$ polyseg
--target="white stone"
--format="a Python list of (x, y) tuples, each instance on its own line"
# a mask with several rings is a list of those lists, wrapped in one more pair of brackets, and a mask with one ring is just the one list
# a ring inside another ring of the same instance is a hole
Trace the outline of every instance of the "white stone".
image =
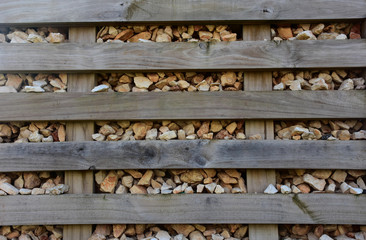
[(173, 240), (188, 240), (186, 237), (185, 238), (183, 234), (179, 234), (175, 236), (174, 236)]
[(47, 85), (47, 82), (44, 80), (36, 80), (38, 81), (33, 81), (32, 84), (34, 86), (43, 87)]
[(213, 193), (217, 185), (217, 184), (213, 182), (214, 183), (206, 184), (205, 187), (210, 193)]
[(30, 195), (32, 191), (31, 189), (25, 189), (23, 188), (19, 190), (19, 193), (22, 195)]
[(287, 194), (291, 193), (291, 188), (285, 185), (281, 185), (281, 193), (283, 194)]
[(187, 136), (186, 139), (189, 140), (193, 140), (197, 138), (197, 135), (195, 134), (194, 134)]
[(175, 131), (168, 131), (164, 133), (159, 136), (159, 139), (162, 140), (169, 140), (173, 139), (177, 137), (177, 135)]
[(16, 195), (20, 192), (19, 191), (17, 188), (10, 184), (6, 182), (4, 182), (0, 184), (0, 190), (1, 190), (5, 192), (10, 195)]
[(325, 234), (324, 234), (318, 239), (321, 240), (334, 240), (334, 239)]
[(148, 140), (156, 140), (158, 135), (158, 132), (156, 128), (153, 128), (151, 129), (146, 132), (146, 136), (145, 139)]
[(328, 185), (325, 191), (331, 193), (331, 192), (335, 192), (336, 185), (333, 183), (332, 183)]
[(40, 188), (33, 188), (31, 192), (32, 195), (44, 195), (45, 194), (45, 190)]
[(128, 191), (126, 187), (122, 185), (119, 185), (115, 192), (117, 194), (124, 194), (128, 193)]
[(92, 134), (92, 136), (93, 140), (98, 141), (104, 141), (105, 140), (105, 136), (104, 135), (99, 133), (94, 133), (96, 134)]
[(359, 188), (350, 187), (350, 193), (353, 194), (358, 195), (363, 193), (363, 189)]
[(50, 136), (49, 136), (45, 138), (43, 136), (42, 141), (43, 142), (53, 142), (53, 138), (51, 134)]
[(36, 43), (42, 42), (47, 43), (47, 41), (41, 36), (40, 35), (31, 33), (31, 34), (28, 35), (27, 39), (29, 42)]
[(354, 88), (354, 83), (352, 79), (346, 79), (348, 80), (344, 80), (340, 86), (338, 90), (353, 90)]
[(292, 192), (296, 194), (301, 193), (301, 191), (297, 186), (293, 185), (291, 187)]
[(283, 83), (282, 82), (278, 84), (273, 87), (274, 90), (284, 90), (284, 88), (285, 88)]
[(136, 87), (141, 88), (142, 88), (146, 89), (150, 87), (153, 83), (149, 78), (145, 77), (134, 77), (134, 82), (136, 86)]
[(160, 240), (170, 240), (171, 237), (167, 231), (161, 230), (156, 234), (156, 238)]
[(217, 234), (213, 234), (211, 235), (212, 239), (213, 240), (224, 240), (224, 237), (220, 236), (222, 235)]
[(0, 196), (6, 196), (7, 195), (6, 192), (5, 192), (1, 190), (0, 191)]
[(198, 184), (197, 187), (197, 193), (202, 193), (204, 188), (204, 185), (202, 184)]
[[(159, 188), (155, 188), (155, 189), (151, 187), (148, 187), (147, 190), (148, 194), (159, 194), (160, 193), (160, 189)], [(164, 192), (171, 191), (172, 190), (164, 190)], [(164, 194), (166, 193), (162, 193)]]
[(313, 31), (308, 30), (306, 31), (304, 31), (298, 34), (296, 37), (297, 40), (317, 40), (316, 36), (311, 32)]
[(161, 188), (160, 187), (161, 194), (168, 194), (172, 193), (172, 186), (171, 186), (164, 182)]
[(17, 91), (14, 87), (10, 86), (0, 86), (0, 93), (16, 93)]
[(221, 194), (225, 192), (224, 188), (220, 185), (217, 185), (214, 192), (217, 194)]
[(32, 142), (41, 142), (41, 141), (43, 137), (43, 135), (39, 134), (38, 131), (34, 131), (36, 132), (31, 133), (28, 138), (29, 141)]
[(276, 194), (278, 191), (274, 185), (273, 184), (269, 184), (268, 186), (264, 191), (265, 194)]
[(184, 191), (182, 188), (182, 185), (178, 185), (175, 189), (174, 187), (173, 193), (176, 194), (180, 193)]
[(350, 186), (346, 183), (344, 181), (340, 186), (340, 188), (343, 194), (344, 193), (345, 193), (350, 190)]
[(25, 92), (32, 92), (37, 93), (44, 92), (46, 91), (42, 88), (38, 86), (25, 86), (24, 88)]
[(309, 174), (305, 174), (303, 177), (305, 183), (307, 183), (312, 186), (315, 190), (319, 191), (323, 191), (326, 184), (326, 181), (324, 179), (320, 179), (316, 178)]
[(69, 188), (69, 186), (65, 184), (58, 184), (57, 186), (47, 189), (47, 193), (51, 194), (52, 195), (58, 195), (68, 192)]
[(107, 92), (110, 87), (107, 85), (101, 84), (103, 85), (99, 85), (93, 88), (92, 91), (93, 92)]
[(17, 36), (13, 36), (13, 37), (10, 42), (11, 43), (30, 43), (28, 41), (21, 38)]
[(188, 187), (183, 191), (187, 194), (192, 194), (193, 193), (193, 189), (190, 185), (189, 187)]
[(340, 40), (344, 40), (348, 39), (346, 35), (345, 34), (341, 34), (339, 35), (334, 39)]

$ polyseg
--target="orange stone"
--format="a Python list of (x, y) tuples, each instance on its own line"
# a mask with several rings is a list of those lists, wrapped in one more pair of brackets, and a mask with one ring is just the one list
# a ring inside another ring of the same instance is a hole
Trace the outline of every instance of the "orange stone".
[(128, 38), (128, 42), (138, 42), (140, 38), (141, 39), (150, 40), (151, 36), (151, 33), (149, 32), (142, 32), (138, 34), (129, 39)]
[(309, 193), (311, 191), (310, 187), (306, 184), (300, 184), (296, 187), (299, 188), (302, 193)]
[(289, 27), (279, 27), (277, 30), (280, 37), (284, 39), (288, 39), (293, 37), (292, 29)]
[(115, 238), (119, 238), (123, 233), (126, 229), (126, 224), (116, 224), (118, 225), (113, 225), (113, 235)]
[(103, 181), (100, 186), (100, 190), (103, 192), (106, 192), (113, 193), (114, 190), (116, 186), (118, 179), (117, 173), (114, 171), (110, 171), (106, 177)]

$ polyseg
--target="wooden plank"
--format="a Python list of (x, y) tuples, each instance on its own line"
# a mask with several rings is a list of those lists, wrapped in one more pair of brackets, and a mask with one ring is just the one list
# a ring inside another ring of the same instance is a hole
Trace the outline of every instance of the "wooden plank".
[[(266, 187), (270, 184), (276, 184), (276, 175), (275, 170), (254, 169), (256, 170), (247, 170), (247, 188), (249, 193), (263, 192)], [(244, 90), (256, 92), (261, 91), (272, 91), (272, 72), (261, 72), (257, 73), (253, 72), (247, 72), (244, 76)], [(245, 132), (247, 136), (258, 134), (260, 134), (263, 139), (274, 139), (274, 134), (273, 121), (262, 121), (250, 120), (245, 123)], [(268, 40), (271, 38), (270, 25), (243, 25), (243, 41), (258, 41)], [(253, 240), (270, 239), (278, 239), (278, 225), (249, 225), (249, 238)], [(262, 104), (257, 101), (258, 106)]]
[(275, 92), (198, 92), (174, 92), (158, 93), (154, 92), (142, 93), (50, 93), (34, 94), (26, 93), (10, 94), (4, 93), (0, 94), (0, 112), (8, 113), (0, 115), (0, 121), (17, 121), (56, 120), (64, 121), (81, 120), (142, 120), (147, 119), (151, 120), (206, 119), (323, 119), (337, 119), (366, 118), (366, 91), (297, 91)]
[[(78, 171), (65, 171), (65, 183), (70, 186), (69, 192), (74, 194), (89, 193), (93, 193), (94, 187), (93, 171), (76, 172)], [(68, 122), (66, 125), (67, 141), (83, 141), (92, 140), (91, 136), (94, 132), (94, 121), (86, 121), (84, 122)], [(95, 84), (95, 74), (88, 73), (84, 74), (68, 74), (68, 92), (90, 92)], [(91, 43), (95, 42), (96, 28), (94, 27), (74, 27), (69, 29), (69, 34), (70, 42), (83, 43)], [(64, 240), (85, 240), (89, 238), (92, 232), (92, 225), (77, 225), (69, 226), (64, 226)]]
[(2, 1), (0, 12), (0, 23), (3, 24), (70, 24), (80, 23), (85, 24), (103, 24), (108, 23), (135, 22), (144, 23), (159, 22), (163, 23), (170, 22), (178, 22), (187, 21), (191, 22), (204, 21), (258, 21), (281, 20), (333, 20), (356, 19), (366, 18), (365, 10), (366, 6), (365, 1), (359, 0), (351, 0), (347, 1), (337, 0), (309, 0), (305, 2), (301, 0), (272, 1), (258, 0), (233, 1), (225, 2), (218, 0), (202, 0), (198, 1), (190, 0), (182, 0), (178, 1), (168, 0), (154, 0), (142, 1), (134, 0), (130, 1), (126, 0), (117, 1), (111, 0), (106, 0), (102, 2), (97, 0), (90, 0), (86, 2), (82, 0), (67, 1), (47, 0), (39, 0), (30, 2), (26, 0), (19, 0), (17, 1)]
[(24, 225), (83, 224), (113, 224), (117, 223), (138, 224), (154, 224), (197, 223), (201, 224), (248, 223), (270, 224), (268, 223), (292, 224), (366, 224), (366, 195), (356, 196), (349, 194), (309, 194), (287, 195), (279, 194), (275, 195), (255, 194), (184, 194), (158, 195), (104, 194), (82, 195), (67, 194), (58, 196), (37, 195), (25, 196), (2, 196), (0, 207), (0, 225)]
[(110, 169), (170, 169), (215, 168), (260, 169), (366, 169), (366, 141), (292, 141), (270, 140), (247, 141), (235, 140), (226, 141), (222, 140), (215, 141), (203, 140), (187, 140), (157, 141), (144, 141), (94, 142), (71, 142), (32, 144), (27, 143), (13, 144), (0, 144), (0, 172), (33, 171), (93, 170)]
[(66, 71), (91, 72), (129, 70), (133, 71), (178, 70), (210, 70), (214, 71), (221, 70), (259, 70), (282, 69), (327, 68), (358, 68), (366, 67), (366, 39), (349, 41), (329, 40), (303, 41), (284, 41), (278, 44), (272, 41), (245, 41), (210, 43), (152, 43), (88, 44), (64, 43), (60, 44), (0, 44), (0, 72), (59, 72)]

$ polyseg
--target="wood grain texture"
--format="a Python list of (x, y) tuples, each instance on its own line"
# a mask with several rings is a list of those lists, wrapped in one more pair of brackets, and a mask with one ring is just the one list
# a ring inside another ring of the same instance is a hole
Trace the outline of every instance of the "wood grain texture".
[[(263, 192), (266, 187), (270, 184), (276, 184), (276, 175), (275, 170), (254, 169), (256, 170), (247, 170), (247, 188), (249, 193)], [(244, 75), (244, 90), (253, 92), (264, 91), (272, 91), (272, 72), (246, 72)], [(245, 132), (249, 138), (251, 135), (260, 134), (263, 139), (274, 139), (274, 134), (273, 121), (248, 120), (245, 124)], [(243, 25), (243, 41), (258, 41), (269, 40), (271, 37), (270, 25)], [(249, 225), (249, 238), (253, 240), (272, 239), (278, 239), (278, 229), (277, 225)]]
[(160, 224), (189, 223), (209, 224), (240, 223), (267, 224), (271, 223), (286, 224), (364, 224), (366, 220), (366, 195), (356, 196), (349, 194), (304, 194), (294, 195), (236, 194), (182, 194), (160, 195), (132, 195), (104, 194), (82, 195), (67, 194), (58, 196), (2, 196), (0, 207), (0, 225), (24, 225), (28, 224), (35, 225), (72, 224), (114, 224), (118, 223), (137, 224)]
[[(93, 193), (94, 188), (93, 173), (92, 171), (86, 171), (82, 172), (76, 171), (65, 171), (65, 183), (70, 186), (69, 192), (74, 194), (89, 193)], [(94, 132), (94, 121), (86, 121), (84, 122), (67, 122), (66, 127), (67, 141), (81, 141), (92, 140), (91, 136)], [(68, 74), (68, 92), (90, 92), (95, 84), (95, 74), (89, 73), (82, 74)], [(74, 27), (69, 29), (69, 38), (70, 42), (79, 43), (95, 43), (96, 27)], [(63, 240), (87, 240), (92, 232), (92, 225), (70, 225), (64, 227)]]
[(4, 93), (0, 94), (0, 112), (7, 113), (0, 115), (0, 121), (63, 120), (61, 121), (86, 120), (167, 120), (190, 119), (194, 120), (203, 119), (307, 119), (337, 119), (366, 118), (366, 91), (354, 90), (356, 91), (297, 91), (275, 92), (195, 92), (191, 93), (185, 92), (175, 92), (157, 93), (153, 92), (141, 93), (44, 93), (38, 94), (24, 93), (10, 94)]
[(254, 0), (237, 1), (203, 0), (198, 1), (190, 0), (182, 0), (178, 1), (170, 0), (119, 0), (121, 1), (109, 0), (102, 1), (94, 0), (89, 0), (86, 2), (82, 0), (67, 0), (63, 1), (51, 0), (39, 0), (30, 2), (26, 0), (20, 0), (16, 1), (2, 1), (0, 12), (0, 24), (48, 24), (52, 23), (67, 24), (93, 24), (129, 22), (149, 23), (154, 22), (178, 22), (187, 21), (191, 22), (204, 21), (258, 21), (281, 20), (332, 20), (357, 19), (366, 18), (365, 10), (366, 6), (365, 1), (359, 0), (351, 0), (347, 1), (337, 0), (310, 0), (305, 2), (301, 0), (290, 0), (276, 1)]
[(157, 141), (144, 141), (94, 142), (70, 142), (33, 144), (29, 143), (11, 144), (0, 144), (0, 172), (32, 171), (94, 170), (109, 169), (175, 169), (208, 168), (268, 169), (366, 169), (366, 141), (294, 141), (266, 140), (250, 141), (232, 140), (228, 141), (224, 140), (183, 140)]
[(88, 72), (128, 70), (135, 71), (177, 70), (252, 70), (289, 69), (318, 68), (337, 68), (366, 67), (366, 39), (361, 40), (343, 40), (284, 41), (279, 44), (271, 41), (245, 41), (210, 43), (128, 43), (110, 44), (106, 43), (82, 44), (69, 43), (55, 44), (0, 44), (0, 72), (76, 72)]

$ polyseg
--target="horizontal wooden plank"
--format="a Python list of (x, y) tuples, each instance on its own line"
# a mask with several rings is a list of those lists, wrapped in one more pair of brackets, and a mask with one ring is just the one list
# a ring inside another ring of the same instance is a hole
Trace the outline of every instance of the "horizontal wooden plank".
[(190, 194), (168, 195), (107, 195), (103, 194), (85, 195), (69, 195), (56, 196), (4, 196), (0, 198), (0, 225), (23, 225), (82, 224), (113, 224), (120, 223), (135, 224), (142, 223), (147, 224), (200, 223), (204, 224), (227, 223), (294, 224), (366, 224), (366, 195), (356, 197), (349, 194), (316, 194), (284, 195), (244, 194), (240, 195), (226, 194), (219, 195), (215, 194)]
[(182, 169), (205, 168), (270, 169), (366, 169), (366, 141), (293, 141), (271, 140), (250, 141), (232, 140), (218, 140), (214, 141), (204, 140), (188, 140), (160, 141), (138, 141), (100, 142), (72, 142), (32, 144), (28, 143), (12, 144), (0, 144), (0, 172), (35, 171), (91, 170), (112, 169)]
[(325, 68), (357, 68), (366, 67), (366, 40), (313, 40), (309, 41), (284, 41), (280, 44), (270, 41), (245, 41), (210, 43), (154, 43), (122, 43), (110, 44), (106, 43), (82, 44), (73, 43), (53, 44), (0, 44), (0, 72), (70, 72), (74, 71), (85, 72), (116, 71), (127, 70), (134, 71), (179, 70), (184, 71), (193, 70), (202, 71), (233, 70), (259, 70), (282, 69)]
[(57, 121), (80, 120), (166, 120), (189, 119), (195, 120), (204, 119), (337, 119), (366, 118), (366, 91), (353, 90), (355, 91), (300, 91), (270, 92), (172, 92), (158, 93), (154, 92), (138, 93), (43, 93), (39, 94), (21, 93), (0, 93), (0, 113), (0, 121), (11, 121), (50, 120)]
[(366, 4), (364, 0), (309, 0), (305, 2), (301, 0), (268, 1), (262, 0), (220, 1), (222, 0), (181, 0), (177, 1), (171, 0), (146, 0), (142, 1), (134, 0), (119, 0), (121, 1), (109, 0), (102, 1), (96, 0), (88, 0), (87, 2), (82, 0), (67, 0), (63, 1), (51, 0), (45, 0), (29, 1), (25, 0), (11, 1), (2, 0), (1, 4), (0, 15), (0, 24), (71, 24), (80, 23), (84, 24), (118, 23), (123, 22), (128, 23), (133, 22), (144, 23), (159, 22), (163, 23), (170, 22), (180, 22), (187, 21), (191, 22), (216, 21), (229, 21), (233, 22), (244, 21), (297, 20), (327, 20), (350, 19), (359, 19), (366, 18), (365, 10)]

